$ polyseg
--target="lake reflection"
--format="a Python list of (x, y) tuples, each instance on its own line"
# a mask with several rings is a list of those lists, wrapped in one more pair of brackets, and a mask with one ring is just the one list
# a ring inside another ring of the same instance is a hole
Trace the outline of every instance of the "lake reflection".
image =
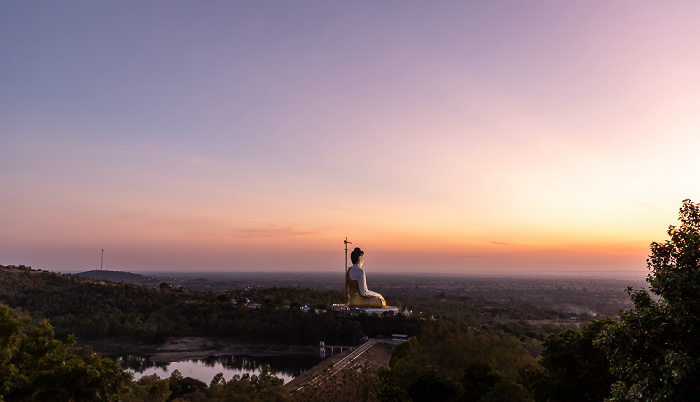
[(236, 374), (241, 375), (247, 373), (251, 375), (259, 375), (268, 364), (274, 375), (282, 379), (286, 383), (319, 363), (321, 359), (316, 356), (307, 356), (303, 355), (264, 357), (230, 356), (211, 357), (203, 360), (186, 360), (169, 363), (156, 363), (149, 361), (147, 357), (135, 355), (116, 356), (112, 358), (125, 369), (133, 373), (135, 380), (148, 375), (156, 374), (162, 379), (170, 377), (171, 373), (176, 369), (180, 371), (183, 377), (191, 377), (209, 384), (215, 375), (221, 372), (228, 381)]

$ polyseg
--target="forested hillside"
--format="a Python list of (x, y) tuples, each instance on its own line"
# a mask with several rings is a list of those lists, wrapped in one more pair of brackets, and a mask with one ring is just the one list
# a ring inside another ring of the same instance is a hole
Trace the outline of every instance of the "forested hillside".
[[(55, 327), (57, 336), (61, 338), (73, 332), (81, 340), (107, 337), (126, 340), (158, 343), (173, 335), (218, 336), (258, 342), (268, 342), (288, 344), (318, 344), (319, 340), (353, 345), (362, 335), (362, 328), (357, 321), (337, 316), (331, 312), (305, 313), (299, 307), (306, 305), (325, 307), (329, 301), (342, 297), (334, 292), (320, 292), (307, 289), (285, 288), (267, 289), (264, 294), (238, 291), (222, 293), (197, 292), (160, 287), (156, 288), (95, 280), (71, 275), (32, 270), (28, 267), (0, 266), (0, 302), (22, 310), (36, 317), (48, 318)], [(391, 318), (393, 328), (404, 329), (408, 332), (415, 332), (415, 325), (407, 324), (403, 316)], [(251, 309), (235, 301), (248, 298), (260, 302), (261, 308)]]
[[(417, 334), (423, 320), (443, 320), (460, 322), (473, 327), (485, 328), (515, 335), (526, 345), (532, 356), (537, 356), (540, 350), (539, 344), (550, 334), (561, 332), (573, 325), (569, 318), (573, 313), (563, 310), (553, 310), (548, 304), (538, 305), (518, 299), (502, 300), (499, 292), (494, 291), (493, 301), (482, 295), (474, 299), (430, 289), (388, 288), (390, 298), (412, 314), (385, 317), (367, 316), (348, 317), (328, 311), (331, 304), (342, 301), (342, 293), (334, 290), (317, 290), (299, 287), (246, 288), (223, 292), (193, 291), (182, 288), (172, 288), (164, 283), (154, 286), (148, 286), (97, 280), (74, 275), (35, 270), (24, 266), (0, 266), (0, 302), (25, 311), (33, 316), (50, 319), (59, 338), (73, 333), (82, 341), (107, 338), (158, 344), (171, 336), (215, 336), (254, 342), (316, 345), (321, 340), (334, 344), (354, 344), (364, 335), (371, 337), (402, 333), (411, 336)], [(260, 307), (255, 309), (245, 305), (251, 303)], [(311, 311), (303, 311), (306, 305)], [(588, 319), (584, 313), (580, 319)]]

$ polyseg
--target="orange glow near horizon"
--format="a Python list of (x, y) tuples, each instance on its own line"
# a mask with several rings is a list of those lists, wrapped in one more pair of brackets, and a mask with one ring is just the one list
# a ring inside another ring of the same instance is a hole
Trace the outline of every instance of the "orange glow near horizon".
[(334, 3), (323, 7), (301, 2), (284, 13), (256, 2), (226, 2), (198, 8), (177, 3), (168, 9), (173, 18), (162, 19), (162, 8), (145, 1), (126, 10), (117, 4), (100, 3), (89, 9), (76, 4), (0, 3), (3, 32), (14, 40), (0, 42), (6, 65), (0, 78), (0, 189), (0, 264), (23, 264), (48, 269), (76, 270), (94, 268), (104, 247), (106, 267), (117, 270), (329, 271), (341, 263), (344, 237), (367, 251), (367, 268), (376, 272), (543, 272), (627, 270), (645, 272), (649, 243), (664, 240), (684, 198), (700, 201), (700, 114), (700, 32), (697, 28), (700, 2), (679, 1), (672, 8), (660, 3), (634, 2), (528, 4), (507, 0), (503, 3), (456, 2), (447, 7), (391, 2)]

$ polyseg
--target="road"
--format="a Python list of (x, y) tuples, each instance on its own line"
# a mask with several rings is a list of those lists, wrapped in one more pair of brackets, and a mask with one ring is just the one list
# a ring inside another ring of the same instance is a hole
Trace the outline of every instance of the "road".
[(384, 340), (371, 339), (358, 347), (346, 356), (333, 365), (330, 372), (324, 372), (317, 375), (306, 384), (309, 386), (315, 386), (320, 382), (333, 377), (334, 376), (345, 368), (352, 364), (368, 350), (378, 342), (387, 342)]
[(376, 339), (370, 339), (346, 356), (333, 366), (332, 372), (329, 377), (332, 377), (347, 366), (351, 364), (366, 351), (372, 347), (377, 341)]

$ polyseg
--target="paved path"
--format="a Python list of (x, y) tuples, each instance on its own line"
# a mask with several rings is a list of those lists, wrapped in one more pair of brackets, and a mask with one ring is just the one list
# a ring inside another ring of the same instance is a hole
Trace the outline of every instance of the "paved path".
[[(306, 373), (294, 379), (289, 383), (285, 385), (291, 390), (301, 390), (308, 386), (313, 387), (317, 386), (333, 377), (344, 369), (349, 368), (360, 362), (378, 367), (384, 367), (388, 368), (391, 352), (395, 343), (387, 339), (371, 339), (366, 342), (342, 357), (338, 356), (329, 358), (327, 363), (323, 362), (310, 371), (314, 371), (314, 374)], [(309, 380), (302, 379), (306, 374), (313, 375)], [(380, 344), (388, 344), (392, 346), (388, 349)], [(333, 359), (339, 359), (332, 363), (329, 361)], [(375, 346), (379, 348), (372, 348)]]
[(334, 365), (330, 377), (332, 377), (347, 366), (351, 364), (359, 357), (370, 348), (378, 341), (374, 339), (370, 339), (365, 343), (357, 348)]
[(371, 339), (358, 347), (333, 365), (330, 373), (324, 372), (317, 375), (309, 381), (308, 380), (307, 386), (313, 386), (324, 380), (332, 377), (345, 368), (351, 365), (369, 349), (378, 342), (385, 342), (382, 340)]

